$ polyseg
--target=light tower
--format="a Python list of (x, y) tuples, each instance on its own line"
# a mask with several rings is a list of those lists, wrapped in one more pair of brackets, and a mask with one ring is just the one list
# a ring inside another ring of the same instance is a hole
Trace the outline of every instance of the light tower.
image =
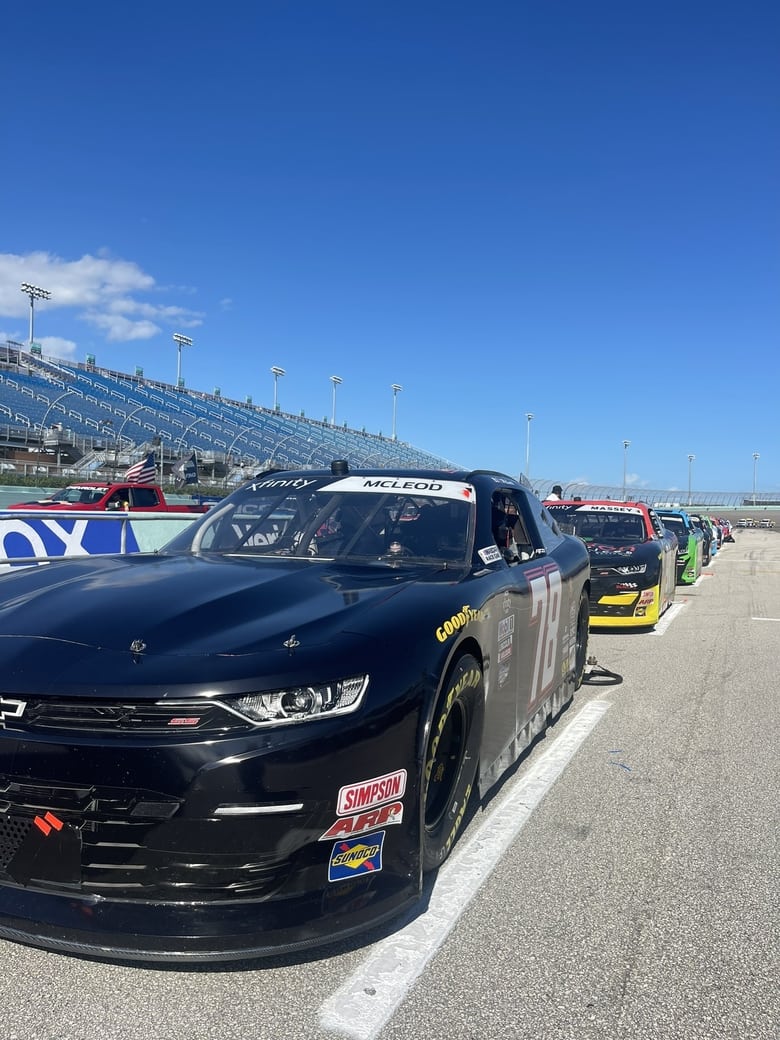
[(180, 333), (175, 333), (172, 337), (177, 346), (177, 388), (182, 386), (181, 366), (182, 346), (193, 346), (193, 339)]
[(623, 442), (623, 475), (622, 498), (624, 502), (626, 499), (627, 469), (627, 455), (631, 442), (624, 439)]
[(20, 287), (22, 292), (29, 296), (30, 303), (29, 345), (31, 346), (34, 342), (34, 299), (47, 300), (51, 299), (51, 293), (47, 290), (29, 283), (23, 282)]
[(525, 465), (525, 475), (526, 479), (530, 479), (530, 450), (531, 428), (531, 422), (535, 417), (533, 413), (529, 412), (525, 413), (526, 421), (526, 442)]
[(754, 452), (752, 456), (753, 460), (753, 506), (755, 509), (756, 503), (757, 472), (757, 462), (761, 456), (758, 452)]
[(343, 382), (342, 378), (336, 375), (331, 375), (329, 378), (333, 385), (332, 390), (332, 416), (331, 423), (334, 427), (336, 423), (336, 398), (337, 386)]
[(274, 377), (273, 409), (275, 412), (278, 408), (278, 378), (286, 375), (286, 370), (278, 366), (272, 366), (270, 370)]
[(396, 441), (396, 425), (397, 403), (397, 394), (403, 391), (403, 387), (396, 383), (390, 385), (393, 392), (392, 432), (392, 440)]

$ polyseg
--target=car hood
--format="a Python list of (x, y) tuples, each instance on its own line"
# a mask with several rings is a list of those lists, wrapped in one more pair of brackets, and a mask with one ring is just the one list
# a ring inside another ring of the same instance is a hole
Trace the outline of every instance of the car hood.
[(604, 543), (588, 543), (587, 546), (592, 566), (626, 566), (646, 564), (658, 559), (661, 554), (662, 547), (660, 542), (654, 540), (648, 542), (619, 547)]
[(82, 504), (75, 504), (71, 503), (67, 504), (45, 500), (37, 500), (26, 502), (15, 503), (4, 508), (10, 510), (36, 510), (51, 509), (74, 508), (87, 508)]
[[(109, 669), (116, 668), (117, 682), (178, 682), (195, 677), (183, 659), (198, 663), (203, 676), (230, 678), (248, 674), (263, 658), (263, 672), (269, 669), (268, 653), (274, 653), (280, 671), (290, 670), (290, 644), (294, 645), (299, 659), (337, 649), (360, 641), (361, 620), (373, 609), (402, 593), (420, 573), (386, 568), (337, 568), (326, 562), (160, 554), (64, 560), (45, 566), (11, 572), (0, 578), (0, 673), (6, 692), (45, 674), (47, 687), (55, 675), (70, 683), (79, 671), (84, 692), (94, 683), (103, 683)], [(144, 678), (132, 672), (133, 664), (144, 666)]]

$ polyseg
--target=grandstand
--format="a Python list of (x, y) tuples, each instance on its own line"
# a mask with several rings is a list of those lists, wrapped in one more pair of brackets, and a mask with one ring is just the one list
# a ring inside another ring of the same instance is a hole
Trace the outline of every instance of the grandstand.
[(195, 451), (203, 480), (228, 485), (239, 482), (247, 474), (270, 465), (285, 467), (321, 467), (340, 457), (354, 466), (457, 469), (454, 463), (397, 440), (266, 408), (168, 384), (99, 367), (44, 356), (37, 350), (9, 340), (0, 350), (0, 471), (103, 480), (123, 471), (145, 451), (154, 449), (164, 479), (178, 459)]
[[(457, 464), (397, 440), (238, 401), (145, 378), (139, 371), (134, 375), (42, 355), (39, 349), (8, 340), (0, 349), (0, 475), (35, 476), (38, 484), (49, 478), (108, 479), (120, 475), (145, 452), (154, 449), (162, 482), (167, 480), (176, 461), (195, 450), (202, 482), (228, 488), (247, 476), (267, 466), (302, 468), (327, 467), (334, 458), (346, 458), (352, 466), (459, 469)], [(775, 507), (780, 505), (777, 493), (697, 491), (691, 504), (702, 508), (729, 507)], [(625, 495), (653, 504), (674, 502), (687, 507), (687, 496), (680, 490), (629, 487)], [(564, 486), (565, 497), (623, 499), (622, 487), (577, 483)], [(552, 490), (554, 480), (535, 479), (533, 488), (542, 499)]]

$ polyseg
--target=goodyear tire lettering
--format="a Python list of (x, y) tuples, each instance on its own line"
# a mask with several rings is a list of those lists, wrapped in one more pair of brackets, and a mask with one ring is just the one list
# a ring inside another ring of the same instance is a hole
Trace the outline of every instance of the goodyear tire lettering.
[(463, 822), (477, 771), (484, 710), (484, 686), (481, 668), (474, 657), (466, 654), (456, 663), (439, 701), (430, 727), (425, 762), (423, 786), (423, 870), (430, 870), (440, 865), (449, 853)]

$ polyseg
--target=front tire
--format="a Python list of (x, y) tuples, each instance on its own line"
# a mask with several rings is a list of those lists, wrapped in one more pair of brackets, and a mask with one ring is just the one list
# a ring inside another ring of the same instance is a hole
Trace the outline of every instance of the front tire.
[(463, 822), (467, 805), (472, 792), (477, 769), (484, 714), (484, 684), (481, 666), (474, 656), (466, 654), (457, 660), (447, 677), (432, 717), (426, 750), (423, 783), (423, 822), (422, 863), (423, 871), (430, 871), (441, 865), (449, 854)]

